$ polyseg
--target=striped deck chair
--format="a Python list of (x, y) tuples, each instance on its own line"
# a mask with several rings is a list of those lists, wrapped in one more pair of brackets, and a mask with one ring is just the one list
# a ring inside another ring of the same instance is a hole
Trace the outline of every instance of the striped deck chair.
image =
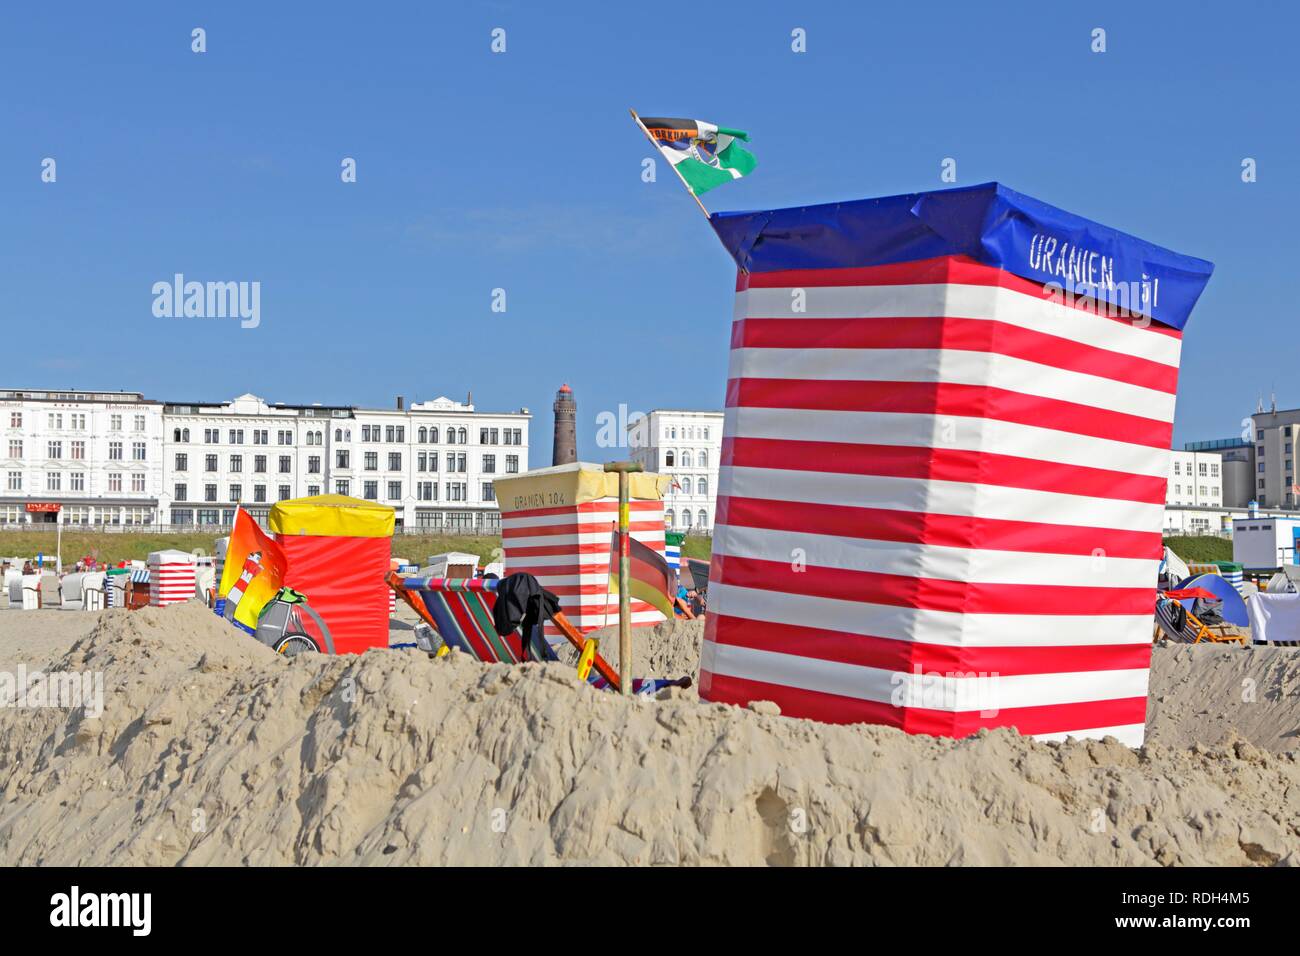
[[(518, 631), (504, 637), (497, 633), (492, 619), (498, 581), (494, 579), (403, 578), (390, 571), (384, 580), (441, 638), (443, 642), (485, 663), (518, 663), (524, 660), (522, 637)], [(619, 674), (597, 653), (588, 680), (596, 688), (619, 690)], [(528, 637), (528, 659), (558, 663), (559, 659), (538, 625)], [(689, 687), (692, 679), (685, 677), (677, 679), (634, 679), (633, 694), (653, 694), (668, 686)], [(586, 641), (562, 612), (557, 612), (550, 620), (580, 653)]]
[(1233, 633), (1229, 634), (1222, 626), (1216, 630), (1179, 604), (1177, 598), (1184, 597), (1213, 597), (1215, 596), (1198, 588), (1184, 591), (1169, 591), (1158, 596), (1155, 615), (1156, 621), (1155, 639), (1159, 639), (1162, 635), (1175, 642), (1192, 644), (1207, 643), (1237, 643), (1245, 646), (1248, 642), (1244, 635)]

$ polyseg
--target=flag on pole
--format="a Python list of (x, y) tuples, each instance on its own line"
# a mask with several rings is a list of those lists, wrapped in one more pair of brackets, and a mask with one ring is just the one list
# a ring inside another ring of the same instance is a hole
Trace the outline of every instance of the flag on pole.
[(740, 146), (738, 141), (748, 141), (749, 136), (746, 132), (692, 119), (653, 117), (637, 117), (645, 131), (696, 197), (717, 186), (749, 174), (757, 164), (752, 154)]
[(258, 526), (255, 520), (241, 507), (236, 513), (234, 526), (228, 541), (222, 578), (218, 586), (218, 597), (227, 599), (226, 616), (251, 630), (256, 630), (260, 610), (280, 591), (287, 562), (281, 547)]
[[(672, 574), (665, 559), (656, 551), (642, 542), (629, 537), (629, 595), (654, 607), (671, 620), (673, 616), (672, 596), (674, 592), (671, 584)], [(618, 594), (619, 538), (616, 530), (612, 536), (610, 558), (609, 589), (613, 594)]]
[(675, 571), (680, 570), (681, 556), (681, 548), (685, 538), (685, 533), (675, 532), (665, 530), (665, 559), (669, 567)]

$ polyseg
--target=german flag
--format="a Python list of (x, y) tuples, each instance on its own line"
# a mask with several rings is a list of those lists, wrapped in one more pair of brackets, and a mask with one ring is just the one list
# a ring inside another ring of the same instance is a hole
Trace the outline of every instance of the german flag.
[[(672, 595), (672, 572), (664, 557), (645, 544), (629, 536), (629, 595), (654, 607), (671, 620), (673, 616)], [(619, 582), (619, 536), (616, 529), (612, 535), (609, 578), (609, 592), (617, 595)]]

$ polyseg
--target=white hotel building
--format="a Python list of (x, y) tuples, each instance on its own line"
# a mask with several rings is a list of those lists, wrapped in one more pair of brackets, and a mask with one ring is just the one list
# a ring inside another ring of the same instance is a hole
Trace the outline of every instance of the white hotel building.
[(639, 462), (649, 471), (673, 476), (674, 481), (665, 497), (665, 523), (671, 531), (710, 532), (715, 522), (719, 463), (721, 454), (724, 413), (712, 411), (658, 409), (648, 413), (644, 422), (637, 420), (628, 423), (628, 439), (632, 460)]
[(28, 390), (0, 390), (0, 525), (23, 523), (52, 523), (61, 518), (50, 506), (58, 504), (63, 524), (146, 525), (157, 521), (163, 477), (163, 405), (132, 392)]
[(6, 481), (0, 499), (0, 525), (55, 520), (57, 504), (65, 524), (228, 527), (239, 504), (263, 520), (274, 501), (332, 492), (376, 501), (395, 507), (398, 528), (494, 533), (500, 528), (493, 486), (494, 476), (528, 470), (529, 411), (486, 413), (447, 398), (389, 409), (273, 404), (248, 393), (228, 402), (180, 404), (149, 401), (137, 393), (0, 391), (0, 426), (6, 426), (0, 463)]

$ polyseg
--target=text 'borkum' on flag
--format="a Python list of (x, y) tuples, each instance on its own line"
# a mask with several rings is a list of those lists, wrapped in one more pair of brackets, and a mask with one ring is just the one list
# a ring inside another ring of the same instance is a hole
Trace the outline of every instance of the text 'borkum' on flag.
[(749, 134), (741, 130), (718, 126), (701, 120), (663, 117), (641, 117), (632, 112), (642, 129), (672, 166), (692, 194), (697, 197), (721, 184), (740, 178), (752, 172), (756, 165), (755, 157), (738, 143), (749, 140)]

